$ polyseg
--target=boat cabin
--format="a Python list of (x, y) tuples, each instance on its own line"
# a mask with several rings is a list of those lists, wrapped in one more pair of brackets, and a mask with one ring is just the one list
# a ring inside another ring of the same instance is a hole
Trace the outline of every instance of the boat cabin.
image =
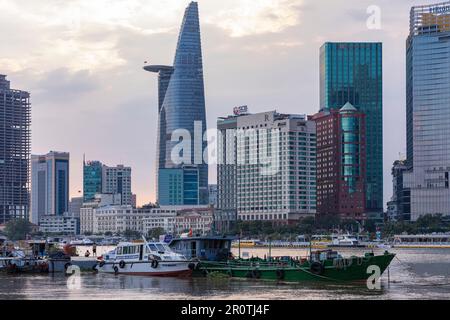
[(138, 242), (123, 242), (119, 243), (115, 250), (112, 251), (105, 255), (105, 260), (126, 261), (138, 261), (159, 260), (157, 261), (166, 260), (185, 260), (185, 257), (175, 253), (171, 249), (168, 245), (164, 243), (154, 242), (150, 242), (146, 243), (142, 241)]
[(233, 238), (229, 237), (212, 236), (208, 237), (197, 237), (177, 238), (172, 240), (169, 245), (172, 250), (185, 256), (189, 259), (198, 259), (204, 261), (222, 261), (226, 260), (230, 257), (231, 243)]

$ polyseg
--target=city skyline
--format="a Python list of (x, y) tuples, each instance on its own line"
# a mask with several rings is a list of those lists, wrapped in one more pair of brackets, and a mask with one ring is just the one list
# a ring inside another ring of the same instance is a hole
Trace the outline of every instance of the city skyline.
[[(36, 45), (30, 53), (21, 52), (26, 31), (17, 43), (12, 39), (0, 47), (5, 54), (0, 58), (1, 72), (14, 82), (14, 87), (31, 92), (32, 100), (33, 126), (32, 153), (42, 154), (52, 150), (65, 150), (71, 153), (71, 197), (78, 195), (77, 191), (82, 189), (82, 157), (84, 152), (91, 159), (109, 163), (125, 163), (134, 169), (133, 188), (141, 204), (156, 200), (154, 184), (157, 116), (157, 90), (149, 90), (148, 76), (141, 69), (143, 61), (168, 63), (176, 43), (179, 21), (188, 2), (170, 1), (160, 10), (160, 16), (152, 20), (157, 2), (141, 6), (140, 1), (131, 2), (121, 9), (118, 2), (97, 18), (90, 16), (91, 6), (101, 6), (101, 1), (91, 5), (83, 1), (75, 1), (59, 17), (42, 24), (49, 6), (37, 9), (30, 5), (30, 12), (21, 16), (29, 19), (29, 25), (44, 33), (35, 37)], [(428, 1), (376, 1), (381, 10), (381, 30), (369, 30), (365, 24), (369, 16), (366, 11), (372, 1), (362, 1), (348, 9), (344, 1), (329, 1), (325, 12), (322, 3), (316, 4), (312, 1), (268, 1), (256, 4), (249, 1), (214, 4), (199, 0), (202, 33), (206, 90), (207, 122), (213, 127), (218, 117), (231, 114), (233, 106), (247, 104), (253, 114), (275, 109), (279, 112), (314, 114), (319, 107), (319, 48), (325, 41), (383, 41), (384, 57), (384, 133), (395, 129), (396, 135), (385, 137), (384, 160), (384, 205), (391, 195), (390, 167), (400, 152), (405, 154), (405, 41), (408, 34), (409, 9), (412, 5), (423, 4)], [(18, 9), (13, 2), (5, 1), (0, 16), (5, 17), (1, 23), (12, 23), (6, 16)], [(315, 21), (311, 18), (321, 13), (327, 18), (312, 34), (307, 26)], [(55, 35), (55, 46), (49, 49), (42, 48)], [(215, 182), (215, 166), (210, 166), (210, 184)], [(61, 9), (52, 0), (52, 10)], [(334, 34), (339, 20), (339, 35)], [(141, 19), (146, 18), (155, 22), (147, 23)], [(117, 152), (117, 144), (121, 147), (121, 152)]]

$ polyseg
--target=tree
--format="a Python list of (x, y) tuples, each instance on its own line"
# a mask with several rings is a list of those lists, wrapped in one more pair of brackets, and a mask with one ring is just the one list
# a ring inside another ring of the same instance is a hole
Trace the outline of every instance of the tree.
[(123, 232), (123, 236), (128, 239), (132, 239), (132, 238), (136, 239), (141, 237), (141, 234), (138, 232), (133, 230), (127, 229)]
[(156, 228), (149, 230), (148, 235), (147, 233), (148, 238), (155, 239), (159, 239), (160, 235), (161, 235), (165, 234), (165, 230), (163, 228), (157, 227), (159, 228)]
[(6, 224), (5, 229), (5, 233), (7, 237), (11, 240), (15, 241), (16, 240), (24, 240), (31, 230), (31, 224), (28, 220), (22, 219), (12, 219)]

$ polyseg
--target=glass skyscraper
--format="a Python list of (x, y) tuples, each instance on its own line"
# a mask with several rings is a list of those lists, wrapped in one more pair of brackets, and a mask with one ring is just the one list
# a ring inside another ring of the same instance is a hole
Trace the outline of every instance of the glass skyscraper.
[(49, 215), (62, 215), (68, 211), (69, 207), (69, 153), (61, 152), (52, 152), (45, 155), (31, 155), (31, 223), (38, 224), (41, 217)]
[(450, 1), (433, 5), (429, 5), (412, 7), (410, 14), (410, 32), (407, 42), (406, 62), (407, 70), (406, 76), (407, 128), (407, 161), (408, 171), (404, 175), (403, 183), (405, 188), (410, 190), (411, 220), (415, 220), (425, 214), (450, 214), (450, 189), (449, 184), (450, 162), (450, 149), (448, 145), (450, 137)]
[(98, 161), (83, 161), (83, 201), (88, 202), (94, 199), (96, 194), (102, 193), (102, 163)]
[(365, 115), (366, 127), (366, 143), (367, 157), (365, 182), (366, 194), (366, 213), (383, 213), (383, 141), (382, 122), (383, 116), (382, 105), (382, 43), (331, 43), (327, 42), (320, 48), (320, 106), (322, 110), (333, 109), (339, 109), (348, 102), (350, 103)]
[[(186, 9), (180, 32), (173, 66), (150, 65), (143, 68), (147, 71), (158, 73), (158, 112), (159, 116), (158, 127), (158, 143), (157, 158), (158, 170), (163, 169), (182, 169), (187, 166), (195, 165), (198, 169), (198, 184), (199, 204), (208, 204), (208, 166), (203, 160), (203, 151), (206, 147), (206, 142), (203, 141), (203, 135), (206, 131), (206, 117), (202, 58), (198, 4), (192, 1)], [(190, 163), (175, 164), (171, 156), (173, 148), (180, 142), (171, 140), (173, 132), (182, 129), (187, 130), (190, 134), (191, 138)], [(158, 201), (161, 206), (165, 204), (160, 195), (159, 186), (167, 185), (168, 181), (158, 181)], [(158, 172), (156, 176), (157, 180), (169, 176)], [(194, 130), (196, 122), (197, 126), (202, 125), (200, 129)], [(197, 136), (193, 132), (197, 130)]]

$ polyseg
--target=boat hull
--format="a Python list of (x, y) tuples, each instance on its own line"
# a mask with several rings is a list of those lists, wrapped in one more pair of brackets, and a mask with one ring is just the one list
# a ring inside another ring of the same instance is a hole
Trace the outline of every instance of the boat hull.
[(103, 273), (119, 274), (132, 275), (147, 276), (170, 277), (187, 277), (191, 275), (192, 271), (189, 267), (190, 261), (185, 261), (159, 262), (156, 267), (152, 266), (151, 260), (150, 262), (127, 262), (124, 266), (120, 266), (119, 262), (110, 262), (102, 264), (101, 267), (99, 263), (96, 267), (96, 271)]
[(286, 264), (278, 264), (251, 262), (208, 263), (201, 262), (196, 270), (196, 274), (205, 276), (213, 272), (217, 272), (227, 274), (228, 276), (240, 278), (253, 278), (267, 280), (290, 282), (316, 281), (337, 282), (354, 282), (367, 280), (374, 272), (371, 266), (376, 266), (382, 275), (396, 254), (386, 254), (381, 256), (354, 257), (346, 259), (342, 259), (343, 263), (334, 261), (328, 261), (324, 263), (322, 272), (314, 273), (311, 269), (311, 265), (307, 262), (300, 264), (293, 262)]

